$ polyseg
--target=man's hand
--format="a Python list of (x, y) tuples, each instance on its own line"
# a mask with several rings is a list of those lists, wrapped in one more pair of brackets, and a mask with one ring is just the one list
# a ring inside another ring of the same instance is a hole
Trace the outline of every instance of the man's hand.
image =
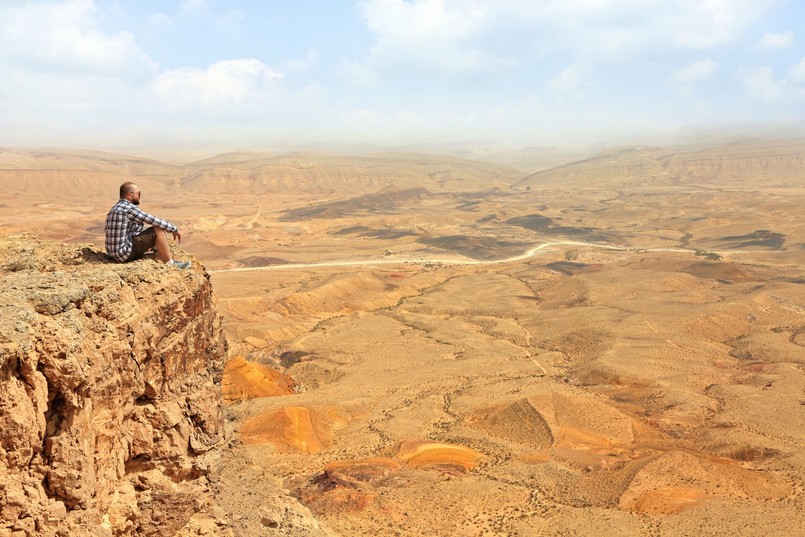
[(172, 232), (172, 237), (178, 242), (176, 243), (181, 243), (181, 239), (182, 235), (181, 235), (180, 231), (176, 230), (178, 231)]

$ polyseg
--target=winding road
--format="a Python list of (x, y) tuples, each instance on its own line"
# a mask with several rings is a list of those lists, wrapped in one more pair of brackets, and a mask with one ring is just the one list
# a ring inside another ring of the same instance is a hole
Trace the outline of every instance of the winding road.
[[(326, 267), (362, 266), (405, 264), (430, 265), (434, 264), (451, 265), (489, 265), (510, 263), (525, 260), (535, 256), (539, 252), (555, 246), (583, 246), (618, 251), (695, 253), (696, 249), (667, 247), (661, 248), (649, 248), (623, 247), (594, 243), (571, 241), (540, 243), (521, 254), (503, 259), (489, 260), (478, 260), (463, 258), (404, 259), (400, 258), (373, 260), (345, 260), (327, 261), (316, 263), (294, 263), (253, 267), (248, 267), (208, 270), (209, 273), (221, 273), (300, 269)], [(713, 252), (719, 255), (742, 253), (753, 253), (746, 251), (731, 251), (727, 252)]]

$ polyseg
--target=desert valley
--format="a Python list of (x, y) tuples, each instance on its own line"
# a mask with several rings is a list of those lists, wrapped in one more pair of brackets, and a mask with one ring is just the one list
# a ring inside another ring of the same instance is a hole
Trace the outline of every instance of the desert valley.
[(527, 169), (521, 160), (474, 159), (423, 153), (233, 153), (182, 163), (89, 151), (0, 149), (0, 237), (32, 233), (37, 239), (103, 247), (104, 219), (122, 181), (135, 181), (142, 190), (142, 209), (179, 225), (185, 238), (174, 252), (209, 273), (228, 346), (222, 386), (228, 435), (216, 488), (222, 535), (306, 535), (303, 529), (288, 530), (280, 510), (268, 508), (279, 496), (302, 505), (321, 523), (321, 534), (352, 536), (805, 536), (805, 140), (801, 139), (748, 139), (686, 148), (626, 147)]

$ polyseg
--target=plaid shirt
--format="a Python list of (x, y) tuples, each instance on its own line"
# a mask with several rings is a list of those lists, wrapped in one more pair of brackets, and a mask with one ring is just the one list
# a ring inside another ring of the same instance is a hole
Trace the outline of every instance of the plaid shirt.
[(149, 224), (171, 233), (178, 231), (178, 227), (166, 221), (160, 219), (141, 210), (126, 199), (120, 199), (112, 208), (107, 215), (105, 229), (105, 246), (107, 255), (120, 262), (125, 262), (131, 253), (133, 237), (143, 231), (144, 224)]

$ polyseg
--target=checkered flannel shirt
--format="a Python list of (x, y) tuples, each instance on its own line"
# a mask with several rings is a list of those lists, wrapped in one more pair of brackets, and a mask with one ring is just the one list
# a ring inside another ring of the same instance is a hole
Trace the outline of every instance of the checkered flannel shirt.
[(126, 199), (121, 199), (112, 208), (107, 215), (105, 229), (106, 238), (105, 245), (107, 255), (118, 261), (125, 262), (131, 253), (133, 237), (143, 231), (145, 223), (163, 229), (167, 232), (172, 233), (178, 231), (178, 227), (171, 223), (144, 212)]

